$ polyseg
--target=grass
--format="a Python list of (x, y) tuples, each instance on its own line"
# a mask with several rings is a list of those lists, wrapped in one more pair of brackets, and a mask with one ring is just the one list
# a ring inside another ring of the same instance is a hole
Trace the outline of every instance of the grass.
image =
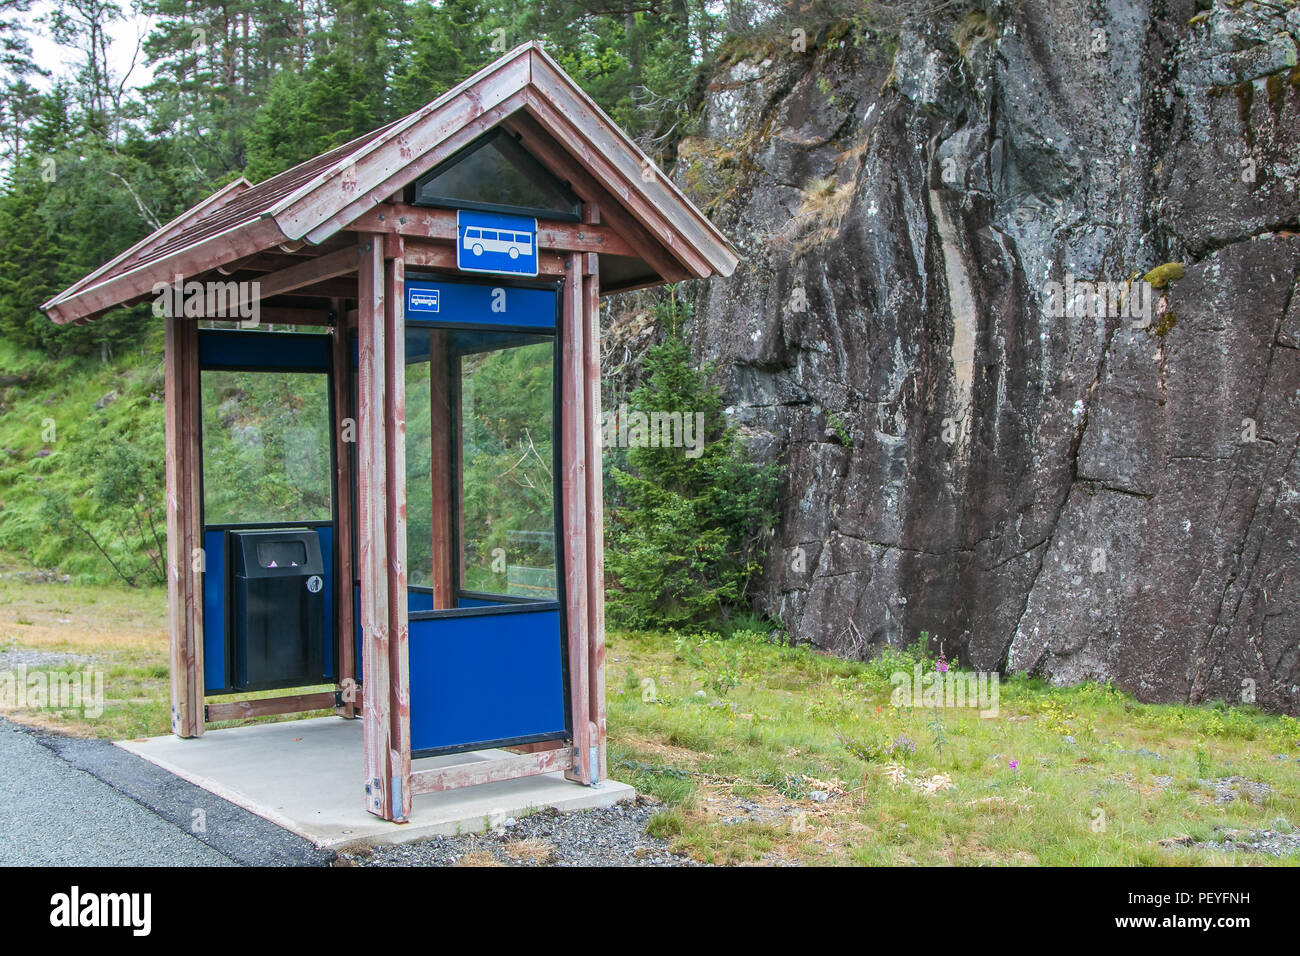
[[(84, 584), (112, 583), (118, 577), (83, 532), (52, 527), (42, 505), (58, 495), (71, 500), (76, 517), (125, 568), (140, 564), (140, 537), (133, 528), (124, 536), (117, 525), (120, 509), (98, 506), (93, 497), (97, 458), (118, 444), (161, 454), (163, 429), (161, 324), (145, 341), (102, 364), (97, 357), (49, 359), (37, 351), (22, 349), (0, 340), (0, 552), (21, 556), (25, 564), (58, 568)], [(147, 489), (161, 521), (161, 486)]]
[[(0, 579), (0, 652), (19, 649), (92, 658), (89, 663), (52, 661), (49, 666), (27, 666), (26, 675), (75, 672), (87, 668), (104, 673), (104, 713), (92, 719), (78, 712), (60, 712), (44, 708), (13, 713), (0, 709), (0, 714), (29, 723), (81, 735), (115, 739), (135, 739), (168, 733), (170, 725), (169, 669), (166, 624), (166, 596), (164, 588), (88, 587), (52, 582), (36, 583), (9, 576)], [(281, 691), (260, 691), (222, 697), (224, 701), (278, 696)], [(221, 722), (208, 725), (214, 728), (234, 726), (240, 722)], [(0, 574), (14, 574), (0, 561)], [(305, 691), (334, 689), (331, 685), (309, 688)], [(317, 711), (311, 716), (324, 715), (331, 711)]]
[[(861, 664), (771, 642), (752, 620), (735, 627), (729, 636), (614, 632), (608, 638), (607, 669), (611, 775), (664, 802), (648, 830), (701, 861), (724, 864), (1013, 864), (1082, 865), (1292, 864), (1300, 860), (1160, 844), (1162, 840), (1218, 841), (1224, 828), (1290, 831), (1300, 820), (1296, 781), (1300, 722), (1244, 707), (1141, 704), (1108, 685), (1057, 688), (1021, 677), (1002, 682), (998, 716), (984, 720), (972, 709), (892, 706), (890, 674), (933, 665), (922, 653), (890, 651), (883, 659)], [(0, 578), (0, 651), (9, 646), (94, 656), (104, 670), (109, 703), (99, 720), (43, 711), (7, 715), (78, 733), (116, 739), (166, 733), (168, 721), (164, 597), (160, 590), (96, 588)], [(1259, 805), (1243, 795), (1229, 803), (1215, 803), (1214, 780), (1238, 776), (1272, 788)]]

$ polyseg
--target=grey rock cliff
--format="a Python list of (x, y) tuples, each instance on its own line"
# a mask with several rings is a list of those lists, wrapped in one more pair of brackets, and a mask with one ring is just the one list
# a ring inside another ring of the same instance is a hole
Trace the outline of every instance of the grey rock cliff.
[[(1300, 5), (1248, 3), (1199, 15), (1195, 2), (998, 3), (987, 20), (908, 25), (894, 38), (861, 26), (823, 31), (806, 53), (738, 55), (708, 87), (699, 132), (679, 144), (677, 177), (744, 253), (740, 270), (699, 290), (691, 332), (698, 355), (720, 361), (734, 415), (756, 454), (785, 463), (782, 515), (755, 598), (797, 638), (851, 657), (914, 641), (922, 630), (969, 666), (1033, 672), (1061, 682), (1108, 678), (1150, 700), (1244, 699), (1294, 712), (1300, 704), (1300, 295), (1296, 294), (1300, 247)], [(1115, 283), (1121, 308), (1053, 308), (1053, 282), (1066, 298), (1082, 281)], [(1143, 274), (1166, 263), (1181, 263), (1184, 276), (1148, 293), (1149, 325), (1140, 314)]]

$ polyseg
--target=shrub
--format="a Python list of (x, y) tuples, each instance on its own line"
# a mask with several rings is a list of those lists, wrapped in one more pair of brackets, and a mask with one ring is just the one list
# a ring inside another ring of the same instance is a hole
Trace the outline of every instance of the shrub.
[(721, 391), (708, 381), (713, 367), (696, 368), (680, 332), (683, 309), (674, 296), (658, 307), (659, 319), (669, 328), (666, 340), (648, 351), (645, 361), (646, 379), (631, 395), (632, 409), (703, 416), (703, 444), (694, 458), (681, 447), (635, 447), (627, 449), (626, 468), (611, 469), (615, 494), (610, 513), (606, 566), (610, 575), (609, 614), (617, 624), (632, 628), (698, 628), (745, 607), (750, 579), (760, 565), (767, 530), (776, 515), (775, 498), (780, 468), (774, 463), (763, 465), (748, 460), (733, 428), (725, 419)]

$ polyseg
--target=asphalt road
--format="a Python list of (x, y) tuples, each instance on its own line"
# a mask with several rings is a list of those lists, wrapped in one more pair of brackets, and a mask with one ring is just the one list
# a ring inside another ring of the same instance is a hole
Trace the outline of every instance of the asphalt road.
[(63, 737), (26, 728), (0, 719), (0, 866), (226, 866), (237, 865), (274, 866), (326, 865), (335, 854), (317, 849), (314, 845), (105, 741)]

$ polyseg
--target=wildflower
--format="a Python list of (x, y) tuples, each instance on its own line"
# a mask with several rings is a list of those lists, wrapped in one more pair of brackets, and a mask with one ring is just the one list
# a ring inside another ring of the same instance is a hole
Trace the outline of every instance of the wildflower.
[(1019, 761), (1013, 758), (1009, 762), (1009, 768), (1013, 771), (1018, 770), (1019, 765)]
[(948, 661), (942, 650), (936, 663), (936, 670), (941, 673), (947, 673), (949, 669)]

